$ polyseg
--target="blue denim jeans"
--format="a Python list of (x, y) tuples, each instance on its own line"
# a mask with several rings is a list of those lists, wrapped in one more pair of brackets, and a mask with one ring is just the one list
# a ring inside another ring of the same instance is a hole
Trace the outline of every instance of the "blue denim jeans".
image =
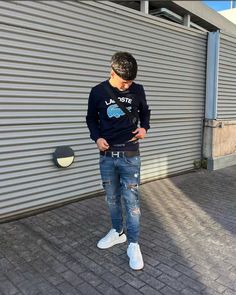
[(116, 157), (100, 156), (100, 171), (104, 189), (106, 193), (106, 199), (109, 209), (113, 228), (120, 233), (123, 229), (122, 199), (125, 206), (126, 224), (127, 235), (128, 243), (134, 243), (138, 242), (140, 227), (140, 213), (139, 194), (140, 172), (140, 156), (130, 157)]

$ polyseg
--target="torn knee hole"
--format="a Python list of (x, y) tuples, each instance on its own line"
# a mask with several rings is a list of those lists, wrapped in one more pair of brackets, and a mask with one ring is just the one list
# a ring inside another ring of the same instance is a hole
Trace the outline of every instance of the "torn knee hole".
[(128, 189), (132, 190), (133, 191), (138, 189), (138, 184), (128, 184)]
[(111, 180), (107, 180), (102, 182), (104, 185), (107, 184), (111, 184)]
[(140, 215), (140, 209), (137, 207), (133, 208), (131, 210), (131, 215), (133, 216)]
[(104, 188), (109, 185), (111, 185), (111, 180), (106, 180), (102, 182), (102, 184), (103, 188)]
[(128, 188), (133, 189), (131, 188), (135, 189), (136, 188), (137, 189), (138, 188), (138, 184), (130, 184), (129, 183)]

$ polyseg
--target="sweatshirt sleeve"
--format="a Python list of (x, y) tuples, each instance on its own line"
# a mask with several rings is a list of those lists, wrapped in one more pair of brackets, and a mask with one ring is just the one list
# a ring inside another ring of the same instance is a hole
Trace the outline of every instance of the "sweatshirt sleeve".
[(92, 87), (92, 89), (89, 96), (88, 102), (88, 106), (86, 120), (87, 125), (90, 132), (90, 138), (96, 142), (97, 140), (100, 136), (99, 123), (99, 119), (97, 107), (95, 93), (94, 95), (94, 90)]
[(143, 86), (141, 86), (140, 93), (140, 102), (139, 109), (140, 127), (147, 129), (146, 130), (150, 129), (149, 121), (150, 123), (150, 114), (151, 112), (147, 103), (146, 98), (145, 92)]

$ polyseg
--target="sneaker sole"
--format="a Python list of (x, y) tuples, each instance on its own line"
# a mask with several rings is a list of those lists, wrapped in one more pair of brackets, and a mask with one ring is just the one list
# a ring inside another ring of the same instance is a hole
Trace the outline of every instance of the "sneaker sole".
[(99, 246), (99, 242), (97, 245), (98, 248), (101, 249), (106, 249), (110, 248), (115, 245), (123, 243), (127, 241), (127, 238), (125, 234), (124, 234), (120, 237), (122, 237), (122, 239), (120, 238), (119, 240), (115, 241), (111, 244), (107, 246)]
[[(142, 266), (141, 266), (138, 268), (132, 267), (130, 263), (129, 262), (129, 267), (133, 270), (138, 271), (143, 269), (144, 268), (144, 264), (142, 261)], [(130, 257), (128, 253), (127, 254), (127, 255), (130, 260)]]
[(144, 265), (139, 268), (133, 268), (129, 263), (130, 268), (135, 271), (138, 271), (143, 269), (144, 267)]

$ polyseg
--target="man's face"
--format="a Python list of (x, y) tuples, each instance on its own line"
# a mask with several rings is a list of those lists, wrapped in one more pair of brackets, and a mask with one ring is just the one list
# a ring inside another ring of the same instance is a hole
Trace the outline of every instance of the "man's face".
[(121, 91), (125, 91), (126, 90), (130, 87), (133, 82), (133, 80), (125, 80), (120, 77), (112, 70), (111, 73), (112, 85), (117, 88)]

